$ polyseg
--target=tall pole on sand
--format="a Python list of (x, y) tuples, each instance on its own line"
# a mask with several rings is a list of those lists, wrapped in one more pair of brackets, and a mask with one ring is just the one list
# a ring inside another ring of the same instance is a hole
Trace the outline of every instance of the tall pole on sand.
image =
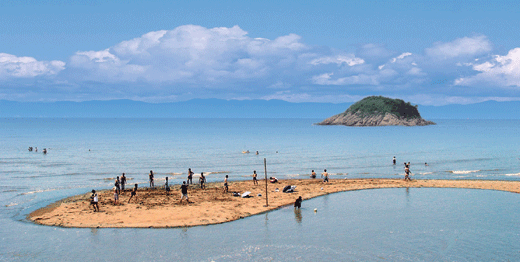
[(266, 158), (264, 158), (264, 166), (265, 178), (265, 182), (266, 198), (266, 207), (268, 207), (268, 193), (267, 184), (268, 186), (267, 177), (266, 161)]

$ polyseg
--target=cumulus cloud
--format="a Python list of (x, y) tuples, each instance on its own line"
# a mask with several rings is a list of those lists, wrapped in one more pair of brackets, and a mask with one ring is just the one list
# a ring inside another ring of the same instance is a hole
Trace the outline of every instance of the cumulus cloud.
[[(438, 94), (433, 103), (462, 101), (461, 92), (470, 92), (461, 86), (476, 86), (486, 82), (490, 88), (511, 87), (520, 87), (520, 48), (513, 49), (506, 55), (491, 56), (492, 45), (486, 36), (461, 37), (450, 42), (438, 42), (420, 52), (389, 51), (383, 44), (364, 44), (352, 53), (322, 46), (309, 46), (304, 43), (300, 35), (290, 34), (270, 39), (249, 36), (240, 26), (209, 28), (193, 25), (184, 25), (170, 30), (153, 31), (136, 38), (123, 41), (106, 49), (79, 51), (71, 55), (67, 63), (60, 61), (38, 61), (31, 57), (21, 57), (0, 53), (0, 82), (4, 84), (4, 91), (16, 84), (28, 86), (25, 91), (38, 99), (41, 90), (59, 89), (61, 93), (48, 94), (54, 99), (69, 96), (70, 100), (109, 99), (128, 99), (152, 101), (184, 100), (199, 97), (269, 99), (273, 98), (296, 102), (307, 101), (327, 101), (342, 102), (368, 94), (392, 95), (396, 92), (419, 96), (423, 94)], [(15, 88), (10, 88), (9, 92), (15, 98)], [(439, 96), (442, 92), (455, 92), (449, 95)]]
[(185, 83), (196, 82), (203, 85), (236, 80), (253, 79), (266, 75), (276, 68), (294, 66), (298, 59), (298, 55), (309, 47), (300, 42), (301, 37), (294, 34), (279, 37), (273, 40), (261, 38), (252, 38), (247, 36), (247, 32), (236, 26), (229, 28), (222, 27), (209, 29), (204, 27), (193, 25), (184, 25), (171, 30), (164, 30), (148, 33), (140, 37), (128, 41), (124, 41), (106, 50), (98, 51), (77, 52), (71, 59), (70, 65), (72, 69), (87, 70), (94, 72), (88, 76), (93, 80), (105, 79), (116, 81), (136, 81)]
[(450, 59), (458, 57), (480, 55), (492, 51), (492, 46), (486, 36), (481, 35), (479, 36), (458, 38), (451, 42), (444, 43), (440, 42), (435, 43), (433, 47), (425, 49), (425, 53), (429, 56), (436, 59)]
[(53, 60), (55, 61), (38, 61), (32, 57), (18, 57), (14, 55), (4, 53), (0, 53), (0, 78), (28, 78), (45, 75), (55, 75), (61, 71), (65, 68), (65, 63), (61, 61)]
[(454, 82), (455, 85), (479, 85), (485, 83), (506, 87), (520, 87), (520, 48), (514, 48), (508, 52), (508, 54), (504, 56), (496, 55), (492, 60), (477, 64), (472, 65), (473, 70), (478, 71), (476, 75), (458, 78)]

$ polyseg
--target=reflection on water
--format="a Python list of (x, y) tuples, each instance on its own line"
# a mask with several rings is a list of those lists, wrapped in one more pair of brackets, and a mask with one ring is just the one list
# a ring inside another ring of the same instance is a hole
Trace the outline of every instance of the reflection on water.
[(301, 209), (299, 208), (294, 208), (294, 211), (296, 222), (300, 224), (302, 223), (302, 218)]

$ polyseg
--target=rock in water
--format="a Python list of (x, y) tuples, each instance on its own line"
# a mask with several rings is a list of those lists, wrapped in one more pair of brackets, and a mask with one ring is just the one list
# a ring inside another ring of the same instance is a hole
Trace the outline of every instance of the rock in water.
[(408, 126), (418, 126), (435, 125), (435, 123), (421, 118), (416, 105), (415, 106), (398, 99), (392, 99), (380, 96), (371, 96), (365, 98), (350, 106), (345, 112), (326, 119), (317, 125), (335, 125), (358, 126), (391, 126), (395, 125)]

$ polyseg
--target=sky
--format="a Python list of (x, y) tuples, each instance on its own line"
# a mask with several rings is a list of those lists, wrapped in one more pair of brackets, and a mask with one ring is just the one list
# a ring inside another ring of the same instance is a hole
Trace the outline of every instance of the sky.
[(182, 101), (198, 98), (238, 99), (277, 99), (293, 102), (328, 102), (333, 103), (354, 102), (370, 95), (382, 95), (424, 105), (468, 104), (486, 101), (520, 101), (520, 4), (516, 1), (322, 1), (122, 1), (70, 0), (66, 1), (0, 0), (0, 100), (21, 101), (80, 101), (126, 99), (156, 103)]

